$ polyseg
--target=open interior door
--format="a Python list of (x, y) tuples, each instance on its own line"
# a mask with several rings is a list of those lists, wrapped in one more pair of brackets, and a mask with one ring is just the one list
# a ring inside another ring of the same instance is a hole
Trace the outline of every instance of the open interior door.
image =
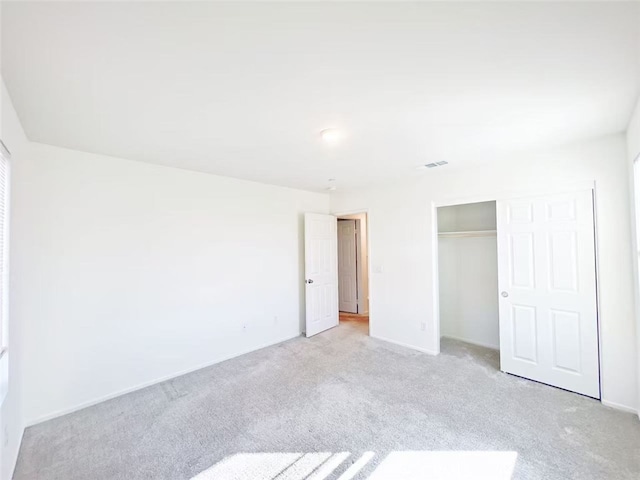
[(338, 220), (338, 261), (339, 295), (339, 312), (358, 313), (358, 296), (357, 273), (357, 254), (356, 231), (356, 220)]
[(497, 201), (497, 225), (499, 284), (500, 347), (501, 369), (506, 372), (593, 397), (600, 398), (594, 223), (592, 189), (572, 193), (501, 201)]
[(306, 324), (305, 332), (307, 337), (311, 336), (338, 325), (339, 321), (338, 306), (338, 272), (337, 249), (337, 221), (336, 217), (329, 215), (305, 213), (305, 258)]

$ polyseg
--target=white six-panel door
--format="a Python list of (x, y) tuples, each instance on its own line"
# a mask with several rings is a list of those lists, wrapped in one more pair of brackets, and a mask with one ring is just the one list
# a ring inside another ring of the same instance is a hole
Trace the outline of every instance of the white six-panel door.
[(498, 201), (497, 212), (499, 284), (500, 346), (501, 369), (506, 372), (593, 397), (600, 398), (599, 372), (593, 203), (592, 190), (587, 190), (566, 194)]
[(306, 288), (306, 327), (305, 332), (307, 337), (311, 336), (338, 325), (339, 321), (338, 306), (338, 277), (336, 217), (328, 215), (305, 213), (305, 282)]
[(357, 264), (356, 257), (357, 253), (356, 242), (356, 220), (340, 220), (338, 223), (338, 256), (339, 300), (339, 310), (343, 312), (358, 313), (357, 282)]

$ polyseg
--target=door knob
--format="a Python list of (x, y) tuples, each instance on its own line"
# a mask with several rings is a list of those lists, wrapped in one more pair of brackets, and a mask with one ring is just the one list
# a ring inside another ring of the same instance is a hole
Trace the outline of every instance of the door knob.
[(506, 298), (510, 295), (505, 291), (503, 291), (502, 293), (501, 291), (501, 296), (505, 298)]
[(307, 282), (308, 284), (312, 284), (314, 282), (312, 281), (314, 280), (311, 279), (307, 280)]

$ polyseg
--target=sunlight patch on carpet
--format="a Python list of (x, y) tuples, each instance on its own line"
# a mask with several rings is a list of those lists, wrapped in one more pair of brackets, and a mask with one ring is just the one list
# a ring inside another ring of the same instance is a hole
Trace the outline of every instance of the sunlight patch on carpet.
[(517, 459), (517, 452), (509, 451), (393, 451), (379, 454), (370, 452), (354, 455), (349, 452), (320, 452), (304, 453), (300, 452), (240, 453), (229, 456), (192, 478), (192, 480), (301, 480), (323, 480), (343, 469), (337, 480), (352, 480), (377, 456), (381, 459), (367, 480), (415, 480), (428, 478), (434, 480), (511, 480)]

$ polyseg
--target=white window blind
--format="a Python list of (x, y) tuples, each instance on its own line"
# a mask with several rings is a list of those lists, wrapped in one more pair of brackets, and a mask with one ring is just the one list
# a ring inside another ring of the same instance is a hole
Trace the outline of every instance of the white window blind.
[(0, 406), (4, 401), (8, 392), (9, 381), (8, 358), (8, 288), (9, 284), (8, 265), (8, 245), (9, 237), (8, 233), (9, 223), (9, 197), (10, 175), (10, 154), (0, 139)]
[(635, 199), (634, 197), (635, 205), (636, 229), (636, 243), (635, 247), (639, 259), (640, 257), (640, 154), (635, 160), (633, 165), (634, 175), (634, 189)]
[(8, 332), (8, 287), (9, 283), (8, 274), (8, 224), (9, 218), (8, 214), (9, 204), (9, 180), (10, 176), (9, 153), (5, 146), (0, 141), (0, 355), (6, 353)]

